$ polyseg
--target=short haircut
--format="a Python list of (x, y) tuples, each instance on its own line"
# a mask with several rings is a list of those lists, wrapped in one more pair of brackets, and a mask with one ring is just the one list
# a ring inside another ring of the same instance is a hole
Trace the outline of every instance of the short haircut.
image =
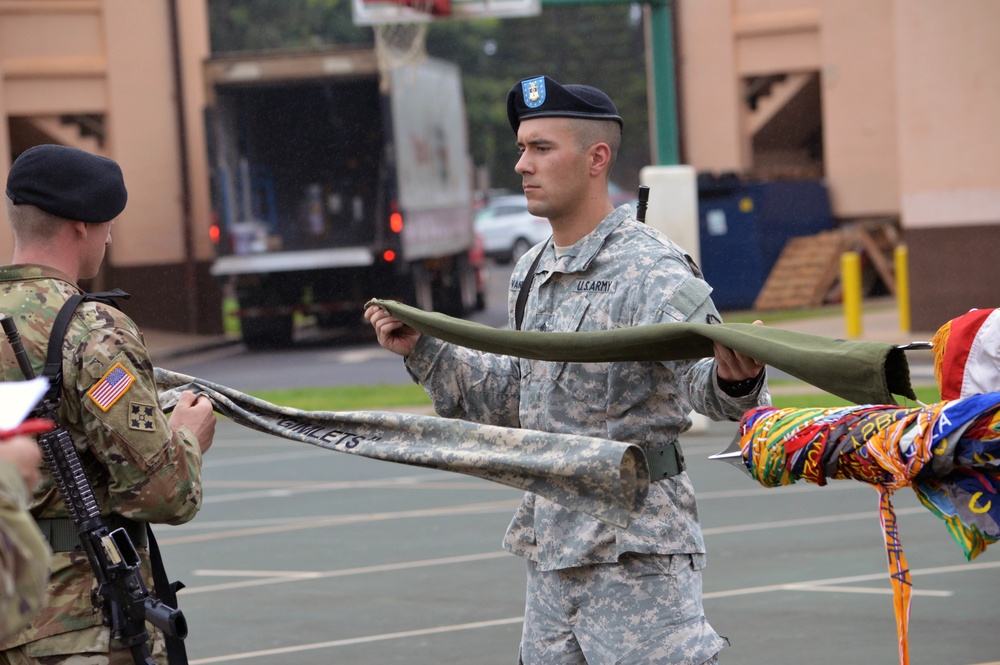
[(35, 206), (25, 204), (15, 205), (10, 198), (6, 196), (6, 209), (16, 243), (20, 245), (26, 245), (43, 243), (51, 240), (62, 227), (62, 223), (68, 221), (47, 212)]
[(610, 156), (609, 165), (606, 173), (609, 179), (616, 161), (621, 142), (621, 126), (616, 120), (599, 120), (576, 118), (566, 118), (576, 138), (578, 147), (581, 151), (585, 151), (597, 143), (606, 143), (610, 149)]

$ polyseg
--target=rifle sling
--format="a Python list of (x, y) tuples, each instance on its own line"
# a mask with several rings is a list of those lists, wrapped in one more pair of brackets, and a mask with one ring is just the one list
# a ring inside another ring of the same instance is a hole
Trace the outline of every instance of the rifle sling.
[(547, 242), (538, 253), (532, 263), (521, 285), (515, 305), (515, 329), (520, 331), (523, 319), (526, 302), (532, 284), (535, 276), (535, 272), (547, 245)]

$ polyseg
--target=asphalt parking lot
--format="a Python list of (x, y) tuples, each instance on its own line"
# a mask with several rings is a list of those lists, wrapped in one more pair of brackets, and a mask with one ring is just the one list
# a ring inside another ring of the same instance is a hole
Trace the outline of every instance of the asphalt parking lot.
[[(186, 644), (192, 665), (215, 663), (515, 664), (523, 608), (524, 562), (502, 551), (500, 541), (521, 493), (467, 476), (369, 460), (271, 437), (223, 421), (205, 467), (205, 507), (190, 525), (156, 529), (169, 573), (189, 585), (179, 597), (191, 630)], [(765, 490), (734, 468), (706, 457), (724, 448), (735, 431), (735, 424), (713, 424), (707, 432), (686, 438), (686, 455), (697, 492), (709, 553), (704, 599), (710, 622), (732, 641), (720, 662), (747, 665), (897, 663), (896, 632), (875, 490), (853, 481)], [(975, 665), (1000, 662), (995, 580), (1000, 572), (1000, 547), (967, 564), (942, 523), (904, 489), (895, 498), (903, 546), (913, 573), (910, 649), (912, 665)]]

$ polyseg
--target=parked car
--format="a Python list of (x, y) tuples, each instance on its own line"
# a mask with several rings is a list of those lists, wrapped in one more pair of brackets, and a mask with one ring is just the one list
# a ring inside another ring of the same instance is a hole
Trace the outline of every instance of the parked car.
[(534, 245), (545, 240), (551, 236), (551, 229), (546, 219), (532, 215), (527, 208), (527, 198), (523, 195), (508, 195), (494, 197), (477, 213), (474, 225), (483, 242), (483, 248), (486, 255), (500, 262), (514, 262), (518, 259)]

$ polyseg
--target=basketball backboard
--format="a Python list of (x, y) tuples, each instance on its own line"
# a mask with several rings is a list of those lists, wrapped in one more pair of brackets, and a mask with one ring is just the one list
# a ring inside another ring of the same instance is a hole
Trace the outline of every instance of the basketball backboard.
[(353, 21), (357, 25), (373, 25), (407, 23), (420, 23), (446, 19), (509, 18), (540, 15), (541, 9), (541, 0), (352, 0)]

